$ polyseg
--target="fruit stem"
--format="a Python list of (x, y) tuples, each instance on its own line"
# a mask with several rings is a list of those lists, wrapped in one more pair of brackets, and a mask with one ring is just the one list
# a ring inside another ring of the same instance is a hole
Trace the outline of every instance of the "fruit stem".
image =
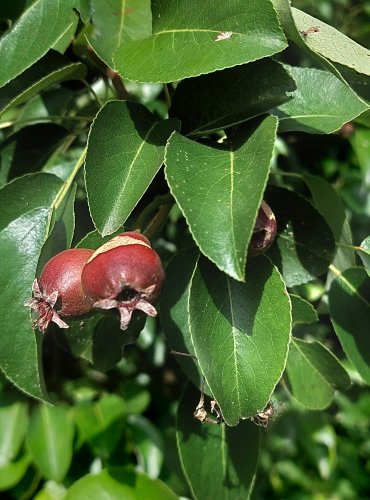
[(173, 201), (172, 203), (168, 203), (160, 206), (157, 212), (146, 227), (143, 233), (149, 240), (152, 240), (160, 230), (168, 216), (169, 213), (173, 205)]
[(156, 213), (149, 222), (147, 222), (152, 214), (157, 211), (160, 211), (161, 207), (169, 204), (171, 208), (174, 203), (174, 199), (170, 193), (160, 196), (155, 197), (155, 199), (148, 204), (142, 211), (138, 217), (134, 226), (142, 232), (145, 232), (147, 227), (151, 226), (153, 221), (157, 216), (158, 214)]
[(83, 151), (81, 155), (71, 173), (65, 182), (60, 189), (56, 197), (53, 208), (57, 210), (63, 201), (71, 186), (75, 178), (81, 167), (84, 163), (87, 150), (87, 146)]

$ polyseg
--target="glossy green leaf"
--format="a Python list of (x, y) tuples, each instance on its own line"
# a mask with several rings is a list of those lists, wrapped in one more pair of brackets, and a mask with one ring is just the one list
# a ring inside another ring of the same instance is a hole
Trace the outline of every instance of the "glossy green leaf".
[(33, 65), (0, 89), (0, 116), (5, 110), (29, 100), (43, 90), (57, 82), (62, 82), (68, 80), (83, 79), (86, 75), (86, 67), (81, 63), (73, 63), (62, 55), (54, 51), (50, 51)]
[(35, 407), (31, 418), (27, 433), (27, 444), (34, 461), (42, 473), (46, 478), (61, 482), (64, 478), (70, 466), (72, 459), (73, 447), (74, 425), (70, 412), (62, 406), (57, 406), (53, 407), (42, 404)]
[(0, 180), (4, 183), (9, 180), (27, 173), (35, 172), (44, 166), (47, 160), (67, 136), (68, 131), (59, 125), (50, 123), (40, 123), (25, 127), (7, 137), (0, 147), (0, 160), (1, 164), (0, 173)]
[(243, 130), (243, 139), (236, 146), (232, 141), (226, 150), (215, 149), (187, 139), (176, 133), (171, 136), (166, 151), (166, 177), (172, 193), (186, 218), (191, 232), (200, 250), (222, 270), (232, 277), (241, 281), (245, 280), (245, 267), (247, 251), (259, 207), (261, 203), (269, 171), (274, 145), (276, 130), (276, 119), (271, 116), (258, 121), (250, 128)]
[(326, 271), (331, 261), (335, 249), (333, 236), (329, 226), (317, 210), (307, 201), (295, 192), (283, 188), (269, 187), (264, 197), (274, 212), (277, 222), (277, 235), (274, 243), (267, 254), (282, 273), (284, 280), (288, 287), (308, 282)]
[(8, 490), (16, 485), (21, 481), (27, 470), (31, 462), (31, 458), (29, 454), (24, 454), (17, 460), (13, 462), (4, 465), (0, 465), (0, 491)]
[(95, 226), (103, 236), (112, 233), (122, 225), (130, 214), (148, 187), (163, 162), (165, 145), (170, 133), (177, 127), (177, 120), (167, 120), (163, 122), (157, 122), (155, 117), (142, 105), (129, 101), (110, 101), (99, 112), (91, 128), (89, 136), (85, 168), (86, 178), (86, 185), (90, 210)]
[(43, 56), (63, 35), (70, 27), (73, 23), (76, 15), (73, 11), (74, 4), (74, 0), (36, 0), (29, 8), (24, 11), (22, 15), (15, 24), (0, 40), (0, 51), (2, 54), (2, 69), (0, 79), (0, 87), (2, 87), (24, 71)]
[(338, 360), (324, 345), (317, 341), (309, 342), (293, 337), (290, 346), (286, 369), (292, 394), (300, 403), (313, 410), (322, 410), (331, 404), (336, 389), (348, 389), (351, 383), (347, 373)]
[(32, 284), (35, 277), (38, 259), (49, 229), (51, 210), (47, 208), (39, 208), (22, 215), (14, 220), (0, 232), (0, 251), (3, 261), (6, 265), (1, 266), (0, 277), (0, 284), (2, 292), (2, 299), (0, 303), (0, 315), (4, 325), (0, 332), (0, 365), (5, 374), (18, 388), (32, 396), (41, 399), (47, 399), (43, 381), (40, 352), (42, 338), (40, 333), (32, 329), (30, 308), (24, 305), (25, 301), (30, 299)]
[[(63, 183), (59, 178), (51, 174), (41, 173), (30, 174), (14, 180), (5, 186), (0, 191), (0, 230), (4, 229), (9, 223), (24, 214), (40, 207), (51, 207)], [(23, 197), (19, 197), (19, 193), (23, 193)]]
[(260, 432), (258, 427), (251, 422), (241, 422), (237, 427), (231, 428), (224, 425), (216, 425), (202, 424), (193, 418), (193, 412), (199, 400), (199, 395), (190, 384), (181, 398), (177, 415), (177, 440), (179, 454), (184, 473), (192, 493), (194, 499), (224, 499), (233, 500), (249, 498), (253, 487), (258, 459), (260, 440)]
[(65, 500), (90, 500), (93, 498), (103, 498), (106, 500), (141, 500), (145, 499), (150, 500), (178, 500), (178, 496), (173, 493), (163, 482), (157, 479), (152, 479), (140, 472), (136, 472), (130, 468), (117, 467), (102, 470), (100, 473), (86, 475), (75, 483), (68, 489)]
[(357, 251), (358, 255), (359, 255), (368, 274), (370, 275), (370, 236), (368, 236), (361, 244)]
[[(370, 51), (355, 42), (331, 26), (323, 22), (296, 8), (291, 9), (297, 30), (302, 34), (302, 37), (310, 50), (324, 57), (333, 63), (337, 63), (356, 71), (365, 75), (370, 76)], [(306, 35), (305, 37), (304, 32), (311, 27), (319, 28), (319, 32)]]
[(294, 81), (285, 70), (283, 66), (271, 59), (267, 58), (249, 64), (232, 68), (209, 75), (205, 75), (182, 81), (176, 88), (171, 104), (170, 115), (180, 119), (182, 123), (181, 131), (185, 135), (205, 134), (235, 125), (256, 116), (267, 112), (277, 105), (287, 101), (291, 98), (289, 93), (294, 91), (296, 87)]
[(290, 298), (292, 306), (292, 319), (293, 325), (300, 324), (309, 324), (318, 321), (318, 315), (314, 307), (307, 301), (303, 299), (298, 295), (290, 294)]
[(1, 397), (0, 416), (0, 467), (2, 467), (15, 459), (23, 442), (28, 422), (28, 406), (26, 402), (18, 399), (8, 397), (3, 393)]
[(279, 25), (276, 13), (268, 0), (236, 0), (232, 3), (224, 2), (219, 4), (216, 9), (212, 0), (204, 0), (200, 9), (198, 0), (177, 3), (174, 10), (171, 0), (154, 0), (152, 4), (153, 26), (153, 35), (143, 40), (124, 43), (115, 51), (114, 60), (118, 71), (126, 78), (143, 82), (170, 82), (235, 66), (273, 55), (286, 47), (286, 41)]
[(161, 434), (157, 428), (147, 419), (139, 415), (131, 415), (128, 419), (128, 427), (135, 443), (136, 452), (139, 468), (151, 478), (157, 478), (161, 470), (163, 459), (163, 443)]
[(103, 396), (100, 400), (94, 403), (84, 402), (75, 407), (75, 419), (77, 427), (79, 431), (81, 440), (88, 443), (94, 454), (105, 460), (108, 459), (121, 438), (125, 422), (123, 418), (126, 410), (125, 401), (117, 395), (113, 394), (109, 394)]
[[(368, 55), (369, 51), (352, 40), (342, 33), (318, 19), (311, 16), (295, 8), (291, 8), (290, 0), (272, 0), (274, 6), (278, 13), (281, 24), (288, 38), (311, 57), (315, 59), (325, 68), (351, 87), (357, 94), (366, 99), (370, 99), (369, 86), (370, 82), (369, 75), (370, 64)], [(312, 27), (316, 29), (313, 33)]]
[[(337, 130), (345, 123), (352, 120), (369, 108), (348, 86), (331, 73), (319, 69), (284, 66), (294, 79), (298, 88), (293, 92), (291, 100), (279, 106), (275, 111), (279, 119), (279, 131), (283, 132), (292, 131), (299, 131), (316, 134), (331, 133)], [(320, 88), (320, 92), (315, 91)]]
[(101, 0), (90, 0), (90, 6), (93, 28), (86, 37), (93, 49), (98, 55), (109, 67), (113, 68), (113, 63), (112, 56), (117, 47), (123, 43), (148, 37), (152, 34), (151, 23), (151, 15), (150, 0), (106, 0), (102, 3)]
[(222, 273), (211, 263), (203, 258), (199, 261), (192, 279), (189, 297), (189, 317), (190, 333), (198, 363), (213, 396), (218, 402), (227, 425), (236, 425), (240, 419), (253, 416), (265, 407), (285, 367), (291, 329), (291, 308), (284, 284), (279, 273), (269, 260), (262, 256), (250, 260), (247, 270), (248, 280), (244, 284), (234, 280)]
[(304, 174), (303, 178), (310, 190), (316, 206), (332, 230), (337, 246), (332, 263), (336, 268), (342, 271), (355, 265), (355, 259), (354, 252), (352, 248), (352, 236), (351, 231), (345, 210), (342, 202), (336, 190), (325, 180), (309, 174)]
[(166, 277), (164, 290), (162, 294), (160, 312), (161, 324), (170, 347), (174, 351), (180, 354), (174, 354), (176, 360), (179, 364), (184, 372), (197, 387), (200, 387), (202, 378), (198, 365), (195, 358), (194, 349), (190, 333), (188, 319), (188, 302), (191, 279), (199, 256), (199, 253), (196, 248), (190, 248), (178, 252), (175, 257), (171, 260), (166, 269)]
[(329, 293), (329, 302), (330, 314), (333, 325), (344, 351), (348, 358), (353, 364), (363, 379), (370, 385), (370, 354), (369, 331), (370, 305), (370, 280), (369, 276), (363, 268), (351, 268), (338, 275), (332, 283)]
[[(72, 21), (67, 30), (63, 34), (50, 48), (56, 51), (61, 54), (64, 54), (72, 42), (73, 44), (73, 38), (76, 32), (78, 26), (79, 20), (78, 16), (73, 16)], [(75, 3), (79, 1), (76, 0)]]

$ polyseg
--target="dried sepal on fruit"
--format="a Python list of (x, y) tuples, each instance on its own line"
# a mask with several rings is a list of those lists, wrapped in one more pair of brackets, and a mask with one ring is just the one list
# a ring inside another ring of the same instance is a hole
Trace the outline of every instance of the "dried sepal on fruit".
[(134, 311), (139, 310), (153, 317), (158, 313), (153, 305), (159, 298), (164, 280), (164, 270), (159, 256), (151, 247), (149, 240), (139, 232), (127, 232), (119, 235), (103, 245), (90, 257), (82, 272), (82, 285), (86, 296), (95, 309), (117, 309), (120, 315), (120, 326), (123, 331), (127, 329)]
[(61, 318), (67, 318), (78, 317), (86, 314), (92, 310), (91, 304), (85, 298), (81, 284), (81, 276), (82, 270), (89, 257), (95, 252), (89, 249), (70, 249), (61, 252), (50, 259), (46, 264), (43, 269), (39, 280), (35, 279), (32, 288), (33, 298), (26, 302), (25, 305), (30, 307), (37, 313), (37, 317), (33, 323), (34, 327), (38, 327), (43, 334), (52, 321), (61, 328), (68, 328), (68, 324)]
[(258, 255), (266, 251), (272, 244), (276, 236), (277, 224), (275, 216), (269, 205), (263, 200), (258, 212), (249, 248), (249, 255), (254, 256)]

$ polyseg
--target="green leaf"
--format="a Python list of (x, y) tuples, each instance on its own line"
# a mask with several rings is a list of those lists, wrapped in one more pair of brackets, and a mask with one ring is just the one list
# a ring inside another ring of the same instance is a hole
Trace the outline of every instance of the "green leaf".
[(313, 410), (321, 410), (327, 407), (331, 404), (336, 389), (348, 389), (351, 383), (347, 373), (338, 360), (324, 345), (317, 341), (309, 342), (293, 337), (290, 346), (286, 370), (289, 380), (291, 393), (300, 403)]
[(166, 267), (166, 277), (164, 290), (162, 294), (160, 310), (161, 324), (169, 344), (172, 350), (180, 354), (174, 354), (176, 360), (179, 364), (184, 372), (197, 387), (200, 387), (202, 378), (198, 365), (195, 359), (194, 349), (190, 333), (188, 319), (188, 302), (191, 279), (200, 254), (195, 247), (179, 251)]
[[(370, 97), (369, 88), (370, 80), (368, 76), (370, 65), (368, 58), (369, 51), (352, 40), (334, 28), (311, 16), (295, 8), (291, 8), (289, 0), (272, 0), (275, 8), (278, 13), (281, 24), (288, 38), (294, 41), (300, 49), (307, 53), (309, 57), (316, 59), (321, 65), (351, 87), (358, 94), (368, 100)], [(315, 28), (317, 32), (311, 33), (309, 28)]]
[(44, 166), (47, 160), (52, 154), (61, 144), (68, 134), (67, 130), (59, 125), (50, 123), (41, 123), (25, 127), (11, 135), (0, 145), (0, 158), (1, 164), (0, 179), (4, 182), (20, 176), (26, 173), (35, 172)]
[(361, 244), (357, 252), (360, 257), (367, 272), (370, 276), (370, 236), (368, 236)]
[(312, 68), (302, 68), (285, 66), (285, 68), (294, 79), (298, 88), (293, 92), (291, 100), (279, 106), (275, 111), (279, 119), (279, 132), (298, 131), (315, 134), (330, 133), (338, 130), (345, 123), (352, 120), (369, 108), (349, 87), (335, 76), (329, 72)]
[(261, 203), (269, 171), (274, 145), (276, 130), (276, 121), (274, 116), (259, 120), (242, 133), (239, 144), (229, 143), (228, 150), (213, 149), (185, 138), (175, 132), (171, 137), (166, 150), (166, 177), (172, 193), (186, 218), (191, 232), (201, 251), (223, 271), (242, 282), (245, 278), (245, 266), (248, 246), (259, 207)]
[(111, 0), (108, 2), (101, 2), (101, 0), (91, 0), (90, 6), (93, 28), (86, 36), (89, 43), (102, 61), (112, 68), (114, 67), (112, 57), (113, 53), (121, 43), (126, 43), (130, 41), (142, 39), (150, 36), (152, 32), (151, 27), (151, 15), (150, 0)]
[(170, 115), (179, 118), (182, 123), (181, 131), (185, 135), (205, 134), (235, 125), (266, 112), (291, 98), (289, 92), (294, 91), (296, 87), (294, 81), (284, 69), (282, 65), (271, 59), (263, 59), (263, 60), (217, 72), (210, 75), (205, 75), (180, 82), (175, 91), (170, 110)]
[[(14, 180), (0, 189), (0, 230), (4, 229), (9, 223), (24, 214), (40, 207), (52, 207), (58, 192), (63, 184), (59, 178), (52, 174), (40, 173), (35, 174), (30, 174)], [(23, 193), (20, 198), (19, 193)]]
[(324, 273), (330, 264), (335, 248), (332, 232), (324, 219), (316, 209), (307, 201), (295, 192), (282, 188), (270, 186), (265, 194), (265, 199), (274, 212), (277, 222), (277, 234), (274, 244), (266, 253), (282, 273), (284, 280), (288, 287), (305, 283)]
[(76, 14), (73, 12), (74, 0), (36, 0), (22, 15), (14, 25), (0, 40), (0, 51), (2, 54), (2, 69), (0, 79), (0, 87), (2, 87), (35, 63), (58, 41), (74, 22)]
[(121, 438), (125, 423), (123, 418), (126, 411), (125, 401), (117, 395), (113, 394), (104, 395), (97, 403), (83, 402), (75, 407), (75, 421), (83, 442), (87, 442), (93, 453), (104, 460), (108, 459)]
[(29, 100), (43, 90), (58, 82), (60, 83), (67, 80), (83, 79), (86, 75), (86, 67), (81, 63), (73, 63), (59, 53), (50, 50), (48, 53), (33, 65), (0, 89), (0, 115), (6, 110)]
[(19, 483), (25, 474), (30, 464), (31, 460), (30, 455), (26, 454), (20, 457), (17, 461), (9, 463), (10, 464), (0, 465), (0, 491), (4, 491), (9, 489), (13, 487)]
[(227, 425), (236, 425), (240, 419), (253, 416), (265, 407), (285, 367), (291, 328), (291, 310), (290, 301), (280, 274), (267, 258), (261, 256), (250, 260), (247, 270), (248, 280), (244, 284), (234, 280), (222, 273), (211, 263), (203, 258), (199, 261), (193, 276), (189, 297), (189, 317), (190, 333), (198, 363), (213, 396), (218, 402)]
[(70, 466), (72, 460), (73, 446), (74, 424), (69, 411), (65, 408), (61, 406), (55, 407), (48, 406), (44, 404), (40, 404), (34, 410), (30, 420), (27, 435), (27, 444), (34, 461), (37, 465), (43, 475), (48, 479), (52, 479), (58, 482), (63, 480)]
[(112, 314), (112, 317), (106, 317), (95, 312), (93, 316), (80, 320), (73, 321), (69, 322), (70, 328), (64, 332), (57, 331), (55, 335), (55, 341), (69, 348), (75, 356), (80, 356), (93, 364), (95, 368), (101, 371), (107, 371), (118, 363), (122, 358), (124, 347), (137, 341), (139, 335), (145, 324), (145, 314), (135, 315), (126, 331), (122, 332), (119, 325), (119, 318)]
[(293, 326), (297, 324), (309, 324), (318, 321), (318, 316), (316, 311), (314, 307), (310, 303), (299, 296), (298, 295), (290, 294), (290, 296), (292, 307), (292, 318)]
[(0, 366), (8, 378), (21, 390), (34, 397), (41, 399), (46, 399), (46, 391), (44, 387), (40, 351), (42, 338), (40, 333), (32, 330), (30, 308), (24, 305), (25, 301), (31, 298), (31, 290), (33, 281), (35, 277), (38, 259), (49, 229), (51, 214), (51, 210), (47, 208), (39, 208), (18, 217), (0, 232), (0, 252), (6, 265), (1, 267), (0, 276), (0, 285), (2, 292), (2, 299), (0, 305), (0, 315), (4, 325), (0, 332)]
[(82, 248), (88, 248), (96, 250), (102, 245), (110, 240), (115, 236), (125, 231), (125, 227), (121, 227), (113, 234), (102, 237), (100, 233), (96, 229), (86, 234), (79, 242), (75, 247)]
[(92, 498), (103, 498), (106, 500), (141, 500), (145, 499), (150, 500), (178, 500), (178, 497), (161, 481), (157, 479), (152, 479), (142, 473), (133, 471), (131, 468), (118, 467), (102, 470), (101, 472), (84, 476), (69, 488), (64, 500), (89, 500)]
[(152, 4), (153, 26), (153, 36), (139, 41), (124, 43), (115, 51), (114, 60), (118, 71), (126, 78), (143, 82), (170, 82), (235, 66), (273, 55), (286, 47), (286, 41), (279, 25), (276, 13), (268, 0), (236, 0), (232, 3), (224, 2), (215, 6), (213, 0), (203, 0), (201, 10), (197, 0), (177, 3), (175, 9), (171, 0), (154, 0)]
[[(333, 63), (337, 63), (357, 72), (365, 75), (370, 76), (370, 51), (355, 42), (331, 26), (323, 22), (296, 8), (292, 8), (291, 10), (297, 30), (301, 33), (304, 40), (307, 46), (311, 51), (324, 57)], [(302, 33), (311, 27), (317, 27), (320, 31), (306, 36)]]
[(336, 268), (342, 271), (355, 265), (355, 256), (352, 247), (352, 236), (350, 227), (343, 204), (336, 190), (325, 180), (309, 174), (303, 174), (303, 178), (310, 190), (316, 206), (332, 230), (335, 240), (338, 245), (336, 249), (332, 263)]
[(8, 397), (3, 393), (1, 397), (0, 416), (0, 467), (3, 467), (11, 461), (15, 459), (23, 442), (28, 423), (28, 407), (27, 403), (15, 398)]
[(128, 425), (134, 441), (137, 458), (140, 469), (153, 479), (158, 477), (163, 463), (163, 443), (161, 434), (155, 426), (147, 419), (139, 415), (131, 415), (128, 419)]
[(229, 428), (224, 425), (214, 425), (202, 424), (193, 418), (193, 412), (199, 400), (199, 394), (189, 384), (180, 401), (177, 416), (177, 440), (179, 454), (184, 473), (192, 493), (193, 498), (200, 499), (224, 499), (233, 500), (249, 498), (253, 487), (258, 459), (260, 440), (260, 432), (258, 427), (250, 422), (241, 422), (237, 427)]
[(329, 304), (331, 319), (335, 330), (345, 353), (366, 383), (370, 385), (370, 355), (369, 332), (370, 302), (370, 280), (369, 276), (363, 268), (350, 268), (342, 273), (338, 274), (337, 278), (333, 281), (329, 293)]
[(123, 224), (145, 192), (163, 162), (165, 144), (171, 132), (176, 128), (177, 120), (168, 120), (159, 123), (154, 116), (143, 106), (134, 102), (110, 101), (99, 112), (91, 128), (89, 136), (85, 168), (86, 178), (86, 185), (90, 210), (95, 226), (103, 236), (113, 233)]

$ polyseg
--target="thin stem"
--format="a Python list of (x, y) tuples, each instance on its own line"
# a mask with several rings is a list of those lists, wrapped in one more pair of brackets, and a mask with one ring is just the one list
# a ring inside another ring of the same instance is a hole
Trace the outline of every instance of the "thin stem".
[(32, 123), (40, 121), (45, 121), (60, 120), (58, 119), (65, 120), (76, 121), (80, 122), (87, 121), (93, 121), (95, 117), (91, 116), (77, 116), (55, 115), (49, 115), (47, 116), (31, 118), (27, 120), (22, 121), (18, 121), (14, 120), (6, 122), (0, 123), (0, 129), (7, 128), (16, 125), (27, 125), (28, 123)]
[(86, 156), (87, 148), (85, 148), (82, 153), (75, 166), (65, 183), (61, 187), (56, 197), (54, 204), (54, 209), (57, 210), (63, 201), (71, 186), (76, 176), (84, 162)]
[(357, 251), (363, 250), (360, 246), (356, 246), (339, 242), (335, 241), (336, 246), (351, 249)]
[(278, 169), (275, 170), (271, 172), (271, 173), (275, 175), (280, 175), (289, 177), (293, 177), (302, 179), (302, 175), (297, 173), (289, 172), (282, 171)]
[(171, 209), (173, 205), (173, 202), (168, 204), (161, 206), (158, 211), (149, 223), (143, 232), (144, 235), (150, 240), (157, 234), (158, 234), (163, 225), (166, 220)]
[(173, 92), (173, 88), (168, 85), (169, 84), (164, 84), (164, 92), (166, 101), (168, 108), (168, 110), (171, 106)]
[(333, 272), (336, 276), (339, 276), (341, 273), (341, 271), (336, 267), (332, 264), (329, 265), (329, 270)]
[(116, 92), (117, 98), (120, 100), (128, 100), (130, 97), (119, 74), (119, 73), (113, 71), (108, 68), (107, 70), (107, 74), (109, 78), (110, 78)]
[(154, 212), (160, 207), (167, 204), (171, 204), (171, 207), (174, 202), (172, 195), (168, 193), (162, 196), (157, 197), (150, 203), (145, 207), (138, 217), (136, 221), (135, 227), (141, 230), (143, 230), (150, 215)]
[(90, 84), (84, 79), (82, 79), (82, 81), (85, 85), (88, 90), (93, 96), (97, 103), (99, 107), (99, 108), (103, 106), (103, 104), (98, 96)]

